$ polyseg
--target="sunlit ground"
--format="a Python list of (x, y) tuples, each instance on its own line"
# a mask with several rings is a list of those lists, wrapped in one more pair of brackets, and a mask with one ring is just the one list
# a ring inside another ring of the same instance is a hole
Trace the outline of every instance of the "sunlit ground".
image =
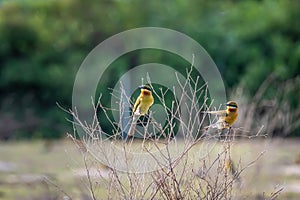
[[(0, 144), (0, 199), (62, 199), (66, 194), (70, 196), (74, 199), (88, 199), (89, 193), (87, 189), (85, 174), (82, 156), (80, 152), (71, 141), (64, 140), (60, 141), (48, 142), (43, 141), (27, 142), (9, 142)], [(246, 199), (260, 199), (265, 191), (266, 195), (279, 188), (283, 187), (283, 190), (278, 199), (300, 199), (300, 140), (292, 139), (281, 140), (277, 139), (272, 141), (268, 140), (261, 140), (235, 141), (232, 150), (232, 158), (236, 164), (240, 161), (244, 165), (256, 159), (261, 153), (265, 151), (262, 157), (251, 166), (244, 171), (241, 176), (241, 185), (240, 194)], [(219, 148), (217, 143), (216, 148)], [(106, 169), (100, 169), (105, 171)]]

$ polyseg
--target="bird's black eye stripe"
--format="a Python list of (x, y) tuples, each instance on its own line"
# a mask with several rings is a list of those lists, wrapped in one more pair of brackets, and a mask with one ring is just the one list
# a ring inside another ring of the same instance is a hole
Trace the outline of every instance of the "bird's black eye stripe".
[(146, 85), (147, 86), (143, 85), (145, 86), (140, 86), (141, 89), (145, 89), (151, 91), (151, 87)]
[(237, 105), (230, 104), (226, 104), (226, 106), (234, 107), (237, 108)]

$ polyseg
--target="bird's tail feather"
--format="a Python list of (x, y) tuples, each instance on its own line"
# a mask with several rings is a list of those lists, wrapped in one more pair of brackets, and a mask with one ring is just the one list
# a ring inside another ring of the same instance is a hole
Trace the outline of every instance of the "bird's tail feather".
[(133, 136), (135, 131), (136, 123), (138, 119), (138, 116), (133, 116), (131, 124), (127, 135), (129, 136)]

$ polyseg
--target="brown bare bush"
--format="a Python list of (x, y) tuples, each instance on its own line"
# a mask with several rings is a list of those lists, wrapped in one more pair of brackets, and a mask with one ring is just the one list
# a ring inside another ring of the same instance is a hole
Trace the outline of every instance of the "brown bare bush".
[[(70, 136), (74, 142), (82, 151), (85, 163), (87, 185), (92, 199), (202, 199), (207, 200), (232, 199), (240, 189), (241, 173), (256, 162), (263, 154), (258, 155), (257, 159), (243, 166), (240, 161), (236, 166), (231, 157), (231, 148), (233, 144), (236, 129), (232, 133), (225, 133), (225, 136), (221, 141), (220, 136), (224, 134), (219, 129), (206, 132), (202, 128), (207, 116), (199, 113), (205, 109), (209, 109), (212, 105), (207, 105), (207, 90), (206, 85), (199, 85), (199, 76), (195, 80), (191, 76), (191, 71), (187, 71), (187, 78), (185, 82), (178, 81), (180, 87), (173, 91), (181, 91), (179, 97), (174, 99), (171, 105), (166, 105), (165, 92), (160, 90), (153, 92), (162, 104), (165, 112), (169, 114), (166, 120), (166, 126), (162, 126), (159, 122), (151, 119), (152, 113), (150, 112), (148, 123), (143, 125), (142, 131), (135, 133), (141, 135), (140, 140), (121, 140), (125, 128), (121, 122), (125, 106), (130, 104), (130, 98), (125, 95), (124, 89), (120, 89), (119, 108), (106, 108), (101, 103), (101, 97), (94, 105), (94, 119), (92, 123), (88, 124), (80, 119), (76, 109), (68, 111), (73, 117), (72, 123), (83, 130), (85, 135), (80, 138), (76, 138), (76, 131)], [(102, 129), (97, 117), (99, 109), (103, 111), (114, 128), (112, 133), (107, 133)], [(107, 114), (110, 110), (119, 112), (120, 122), (114, 122)], [(181, 123), (177, 133), (175, 133), (174, 119)], [(279, 195), (281, 189), (271, 194), (272, 200)], [(209, 123), (213, 123), (215, 119), (209, 119)], [(204, 100), (199, 106), (200, 98)], [(184, 110), (179, 108), (183, 105)]]

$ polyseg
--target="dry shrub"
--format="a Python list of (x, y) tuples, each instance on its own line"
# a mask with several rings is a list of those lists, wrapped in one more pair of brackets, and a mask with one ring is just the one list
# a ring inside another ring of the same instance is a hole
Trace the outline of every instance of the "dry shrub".
[[(76, 109), (68, 111), (74, 118), (74, 126), (81, 128), (86, 134), (79, 139), (75, 137), (75, 133), (70, 135), (76, 145), (82, 150), (87, 174), (87, 184), (92, 199), (210, 199), (231, 199), (238, 195), (240, 189), (241, 173), (256, 162), (262, 154), (256, 159), (244, 166), (234, 163), (231, 157), (231, 149), (235, 134), (213, 130), (207, 131), (203, 130), (206, 114), (200, 114), (204, 109), (209, 109), (206, 85), (200, 86), (198, 76), (195, 80), (191, 76), (191, 71), (187, 71), (187, 80), (183, 83), (178, 79), (180, 94), (179, 98), (175, 98), (169, 106), (166, 105), (165, 92), (161, 90), (153, 92), (162, 104), (164, 110), (167, 114), (166, 127), (152, 119), (140, 129), (140, 140), (134, 139), (123, 140), (123, 130), (127, 128), (122, 126), (122, 117), (125, 113), (125, 106), (130, 104), (130, 98), (126, 97), (124, 89), (120, 88), (119, 107), (113, 109), (104, 107), (99, 99), (94, 106), (94, 119), (92, 123), (88, 124), (80, 119)], [(113, 127), (113, 133), (107, 133), (102, 129), (96, 113), (100, 110), (104, 112)], [(113, 122), (107, 113), (112, 110), (119, 112), (120, 122)], [(174, 120), (181, 123), (177, 134), (175, 131)], [(209, 119), (211, 124), (216, 119)], [(204, 100), (199, 106), (200, 98)], [(226, 135), (220, 140), (220, 135)], [(156, 132), (156, 137), (151, 137)], [(146, 159), (140, 159), (144, 155)], [(212, 149), (216, 144), (216, 149)]]

